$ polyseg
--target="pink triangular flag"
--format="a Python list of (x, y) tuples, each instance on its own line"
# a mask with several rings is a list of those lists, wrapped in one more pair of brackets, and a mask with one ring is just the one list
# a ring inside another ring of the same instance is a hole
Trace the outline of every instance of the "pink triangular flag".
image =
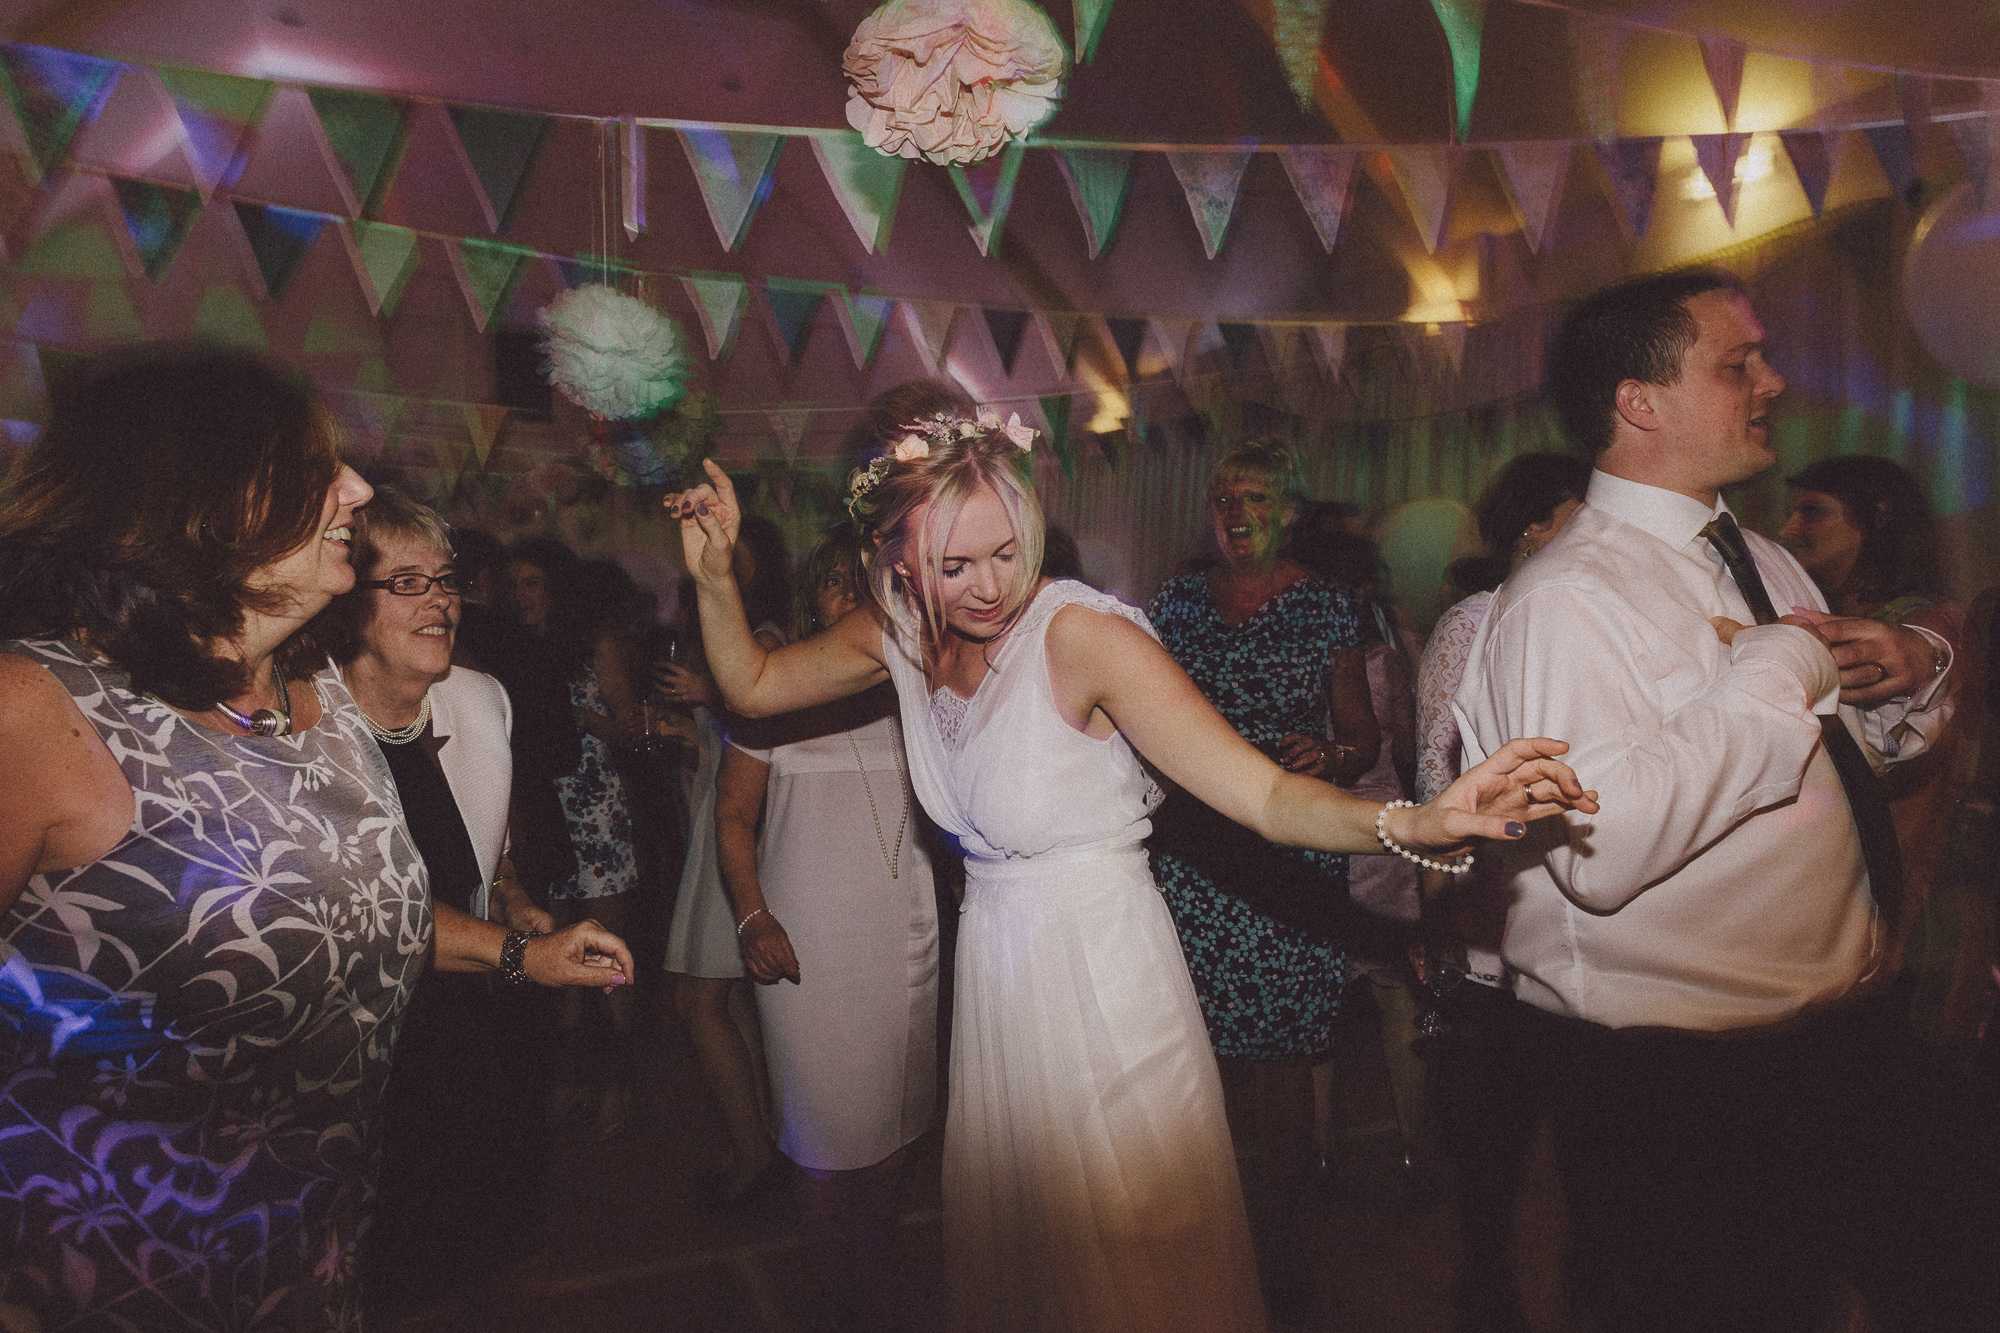
[(1569, 25), (1576, 73), (1579, 108), (1591, 136), (1602, 143), (1616, 139), (1620, 64), (1625, 36), (1624, 25), (1615, 19), (1596, 15), (1571, 12)]
[(155, 71), (146, 65), (126, 66), (95, 120), (84, 124), (70, 145), (67, 158), (74, 165), (93, 167), (107, 174), (209, 192), (213, 184), (196, 167), (178, 109)]
[(917, 346), (931, 375), (939, 374), (943, 368), (958, 307), (952, 302), (904, 300), (901, 304), (906, 326)]
[(351, 179), (332, 149), (318, 114), (304, 89), (282, 86), (274, 92), (254, 135), (248, 162), (231, 191), (234, 197), (353, 218), (362, 212)]
[(1148, 339), (1177, 381), (1184, 376), (1187, 364), (1187, 350), (1195, 321), (1184, 319), (1154, 319), (1149, 321)]
[(1281, 162), (1327, 253), (1331, 253), (1337, 241), (1351, 190), (1355, 166), (1361, 150), (1349, 148), (1297, 145), (1283, 149), (1279, 154)]
[(1838, 123), (1847, 119), (1847, 104), (1854, 96), (1846, 65), (1828, 61), (1812, 61), (1809, 66), (1809, 78), (1815, 123), (1823, 125)]
[(1434, 254), (1444, 241), (1451, 193), (1467, 150), (1458, 146), (1398, 146), (1386, 150), (1393, 174), (1401, 188), (1427, 252)]
[(1338, 377), (1343, 366), (1347, 328), (1345, 324), (1321, 323), (1308, 326), (1312, 345), (1327, 375)]
[(1541, 253), (1547, 225), (1563, 186), (1574, 146), (1568, 140), (1531, 140), (1496, 144), (1494, 150), (1513, 205), (1531, 250)]
[(1180, 183), (1209, 259), (1214, 259), (1227, 233), (1244, 173), (1254, 155), (1251, 149), (1233, 149), (1226, 151), (1169, 151), (1167, 157), (1176, 177)]
[(1736, 169), (1751, 137), (1748, 133), (1691, 136), (1698, 164), (1712, 187), (1726, 219), (1733, 229), (1738, 192)]
[(1702, 59), (1722, 112), (1725, 129), (1734, 131), (1747, 49), (1744, 42), (1729, 36), (1712, 34), (1699, 37)]

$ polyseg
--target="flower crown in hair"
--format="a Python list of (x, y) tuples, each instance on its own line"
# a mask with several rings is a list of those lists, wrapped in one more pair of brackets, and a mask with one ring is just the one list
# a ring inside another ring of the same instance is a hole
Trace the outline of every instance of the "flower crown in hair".
[(981, 407), (975, 419), (957, 418), (945, 413), (939, 413), (902, 427), (907, 433), (886, 453), (874, 459), (863, 469), (857, 470), (851, 479), (846, 504), (851, 518), (858, 522), (857, 504), (881, 483), (894, 463), (908, 462), (929, 458), (933, 442), (941, 446), (973, 437), (981, 433), (998, 431), (1024, 452), (1030, 450), (1038, 432), (1020, 422), (1018, 413), (1011, 414), (1004, 424), (994, 409)]

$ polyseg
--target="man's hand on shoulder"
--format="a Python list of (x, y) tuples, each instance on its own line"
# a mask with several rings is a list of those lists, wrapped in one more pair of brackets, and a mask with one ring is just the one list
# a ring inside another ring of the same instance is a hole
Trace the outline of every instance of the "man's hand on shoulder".
[(1810, 623), (1829, 644), (1840, 672), (1841, 688), (1840, 702), (1847, 706), (1869, 708), (1917, 693), (1934, 682), (1948, 658), (1932, 639), (1917, 630), (1863, 617), (1838, 617), (1795, 606), (1789, 621)]

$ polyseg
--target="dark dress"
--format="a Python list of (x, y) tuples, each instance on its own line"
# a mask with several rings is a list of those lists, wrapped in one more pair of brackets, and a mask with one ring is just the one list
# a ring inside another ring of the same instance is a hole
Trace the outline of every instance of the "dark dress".
[[(1348, 966), (1335, 935), (1346, 893), (1346, 857), (1283, 847), (1267, 842), (1183, 792), (1174, 792), (1156, 816), (1150, 846), (1154, 871), (1173, 914), (1217, 1054), (1267, 1059), (1319, 1056), (1328, 1049)], [(1201, 573), (1170, 580), (1157, 595), (1149, 612), (1165, 647), (1222, 715), (1261, 752), (1276, 760), (1279, 740), (1287, 734), (1327, 735), (1330, 655), (1359, 644), (1359, 615), (1351, 595), (1311, 576), (1285, 588), (1233, 630), (1224, 623)]]
[(349, 1330), (358, 1326), (354, 1250), (374, 1176), (380, 1101), (410, 990), (424, 966), (433, 927), (425, 871), (406, 832), (388, 772), (352, 701), (337, 683), (317, 682), (323, 717), (314, 729), (282, 738), (233, 737), (205, 730), (128, 686), (126, 677), (70, 643), (11, 641), (0, 647), (48, 667), (104, 741), (134, 790), (135, 814), (129, 834), (101, 860), (34, 878), (0, 921), (0, 1326), (57, 1329)]

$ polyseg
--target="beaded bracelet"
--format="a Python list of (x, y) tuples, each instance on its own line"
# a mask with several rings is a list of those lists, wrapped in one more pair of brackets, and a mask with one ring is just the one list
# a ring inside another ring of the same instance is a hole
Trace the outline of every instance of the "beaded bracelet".
[(760, 907), (745, 915), (738, 923), (736, 929), (736, 935), (740, 939), (746, 926), (759, 915), (768, 915), (767, 908)]
[(1384, 805), (1375, 819), (1375, 835), (1385, 849), (1424, 868), (1455, 875), (1469, 872), (1475, 862), (1472, 852), (1465, 853), (1463, 862), (1451, 863), (1433, 860), (1398, 844), (1386, 831), (1385, 822), (1387, 813), (1394, 808), (1418, 808), (1418, 803), (1410, 800), (1395, 800)]
[(517, 930), (508, 932), (503, 940), (497, 970), (502, 978), (511, 985), (519, 986), (527, 984), (530, 980), (525, 971), (525, 950), (529, 940), (546, 932)]

